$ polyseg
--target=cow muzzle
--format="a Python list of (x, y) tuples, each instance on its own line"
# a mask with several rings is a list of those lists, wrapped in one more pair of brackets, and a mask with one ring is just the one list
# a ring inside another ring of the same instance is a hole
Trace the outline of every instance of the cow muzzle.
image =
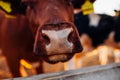
[(42, 33), (48, 37), (50, 41), (50, 43), (45, 46), (48, 56), (49, 55), (59, 54), (64, 53), (72, 53), (73, 45), (73, 43), (69, 41), (68, 37), (73, 30), (72, 28), (66, 28), (68, 29), (58, 30), (60, 31), (50, 30), (52, 31), (46, 30), (42, 30)]
[(72, 57), (75, 53), (76, 52), (80, 52), (82, 50), (81, 45), (79, 39), (79, 38), (75, 32), (73, 27), (64, 27), (66, 28), (56, 29), (41, 29), (37, 32), (36, 41), (34, 47), (34, 52), (38, 55), (39, 55), (46, 61), (50, 63), (64, 62), (72, 58)]

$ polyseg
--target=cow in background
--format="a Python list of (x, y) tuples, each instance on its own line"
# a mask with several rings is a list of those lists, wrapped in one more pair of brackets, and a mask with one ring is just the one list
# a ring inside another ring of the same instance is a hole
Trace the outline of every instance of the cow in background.
[[(81, 54), (77, 54), (69, 61), (64, 65), (68, 65), (67, 66), (66, 70), (73, 69), (81, 68), (96, 65), (102, 65), (109, 64), (115, 62), (120, 62), (120, 36), (119, 38), (120, 32), (120, 22), (118, 17), (109, 16), (104, 14), (96, 14), (92, 13), (88, 15), (82, 15), (83, 19), (79, 18), (78, 22), (82, 22), (81, 23), (79, 23), (78, 31), (79, 31), (81, 37), (80, 38), (83, 48), (83, 50)], [(88, 25), (87, 27), (83, 26), (82, 27), (82, 23), (84, 23), (83, 25)], [(88, 23), (84, 21), (87, 17)], [(96, 20), (97, 24), (96, 23), (92, 23), (90, 22), (95, 22)], [(73, 65), (73, 64), (70, 63), (74, 63), (74, 65), (75, 66), (70, 66)], [(85, 16), (85, 18), (83, 17)], [(85, 24), (86, 23), (88, 24)], [(85, 42), (86, 41), (88, 42)]]
[[(74, 21), (73, 10), (73, 8), (70, 0), (3, 0), (3, 2), (6, 2), (11, 3), (12, 12), (9, 12), (9, 14), (15, 15), (15, 18), (0, 18), (0, 21), (2, 21), (0, 25), (1, 27), (0, 31), (1, 43), (1, 48), (7, 60), (9, 68), (12, 73), (13, 77), (17, 77), (21, 76), (19, 70), (19, 65), (20, 67), (19, 60), (23, 58), (29, 61), (38, 61), (38, 59), (41, 63), (41, 60), (45, 60), (47, 62), (54, 64), (59, 62), (63, 62), (67, 61), (71, 59), (75, 53), (82, 51), (81, 43), (80, 42), (78, 33), (73, 21)], [(41, 68), (38, 68), (38, 73), (40, 73)], [(2, 7), (0, 8), (3, 10), (4, 10)]]
[[(68, 62), (64, 65), (69, 66), (66, 69), (66, 70), (79, 68), (82, 67), (90, 66), (95, 65), (103, 65), (114, 62), (119, 62), (120, 59), (119, 54), (120, 56), (120, 49), (119, 51), (120, 45), (118, 43), (120, 39), (119, 34), (120, 36), (120, 29), (119, 24), (120, 22), (118, 18), (119, 17), (115, 18), (115, 17), (104, 14), (99, 14), (91, 13), (87, 15), (83, 15), (83, 13), (81, 9), (81, 5), (84, 4), (85, 1), (75, 0), (71, 0), (73, 1), (75, 16), (75, 24), (77, 27), (79, 33), (83, 48), (82, 54), (77, 54), (71, 59), (72, 60)], [(75, 64), (70, 64), (73, 63)]]

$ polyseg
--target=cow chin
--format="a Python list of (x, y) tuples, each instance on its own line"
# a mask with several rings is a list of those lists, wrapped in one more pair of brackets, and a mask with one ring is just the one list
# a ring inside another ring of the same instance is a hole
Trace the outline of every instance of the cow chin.
[(60, 54), (58, 55), (51, 55), (42, 57), (45, 61), (51, 64), (54, 64), (60, 62), (65, 62), (69, 60), (73, 57), (74, 54)]

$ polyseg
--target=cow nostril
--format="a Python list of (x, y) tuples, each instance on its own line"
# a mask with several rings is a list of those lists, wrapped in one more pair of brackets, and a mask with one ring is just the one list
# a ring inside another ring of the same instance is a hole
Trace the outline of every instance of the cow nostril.
[(49, 44), (50, 42), (50, 40), (48, 36), (47, 35), (43, 33), (42, 36), (46, 44)]
[(73, 34), (73, 31), (71, 31), (68, 36), (68, 41), (71, 42)]

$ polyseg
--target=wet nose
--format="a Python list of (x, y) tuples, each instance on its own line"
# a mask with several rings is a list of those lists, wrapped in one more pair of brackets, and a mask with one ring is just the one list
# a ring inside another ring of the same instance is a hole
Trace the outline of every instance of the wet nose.
[(70, 34), (73, 32), (73, 28), (65, 28), (67, 29), (57, 30), (42, 30), (42, 34), (44, 35), (42, 35), (44, 39), (46, 42), (46, 46), (45, 47), (48, 54), (49, 55), (50, 53), (50, 55), (54, 54), (65, 53), (72, 53), (73, 47), (73, 43), (69, 41)]

